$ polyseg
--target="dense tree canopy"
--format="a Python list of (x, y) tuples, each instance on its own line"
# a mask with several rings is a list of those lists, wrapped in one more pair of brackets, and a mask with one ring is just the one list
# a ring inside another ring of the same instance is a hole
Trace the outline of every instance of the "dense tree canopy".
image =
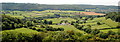
[(120, 12), (111, 12), (107, 14), (106, 17), (106, 18), (110, 18), (115, 21), (118, 22), (120, 22)]

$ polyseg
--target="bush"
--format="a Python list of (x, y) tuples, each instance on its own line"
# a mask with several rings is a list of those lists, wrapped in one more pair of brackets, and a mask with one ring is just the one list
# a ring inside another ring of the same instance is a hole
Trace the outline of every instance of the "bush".
[(36, 30), (36, 28), (33, 28), (31, 29)]
[(46, 27), (42, 25), (39, 27), (44, 28)]
[(108, 34), (106, 33), (100, 33), (99, 36), (100, 38), (104, 38), (104, 39), (108, 38)]
[(57, 31), (64, 31), (64, 28), (57, 28)]
[(101, 23), (99, 22), (97, 22), (97, 25), (101, 25)]
[(78, 27), (76, 28), (81, 30), (83, 26), (76, 26)]
[(44, 30), (40, 29), (37, 29), (38, 32), (39, 30), (39, 32)]
[(91, 34), (95, 34), (93, 35), (100, 33), (100, 30), (96, 29), (95, 29), (91, 31)]
[(115, 35), (116, 33), (110, 30), (109, 32), (108, 30), (108, 35)]

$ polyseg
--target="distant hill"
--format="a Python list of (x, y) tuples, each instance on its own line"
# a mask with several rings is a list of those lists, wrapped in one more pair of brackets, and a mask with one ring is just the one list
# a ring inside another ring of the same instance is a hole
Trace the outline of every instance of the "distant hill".
[(118, 6), (111, 6), (97, 5), (75, 5), (77, 4), (71, 5), (53, 5), (39, 4), (27, 3), (0, 3), (1, 4), (2, 4), (2, 9), (5, 10), (14, 10), (27, 11), (35, 11), (33, 10), (38, 11), (47, 10), (51, 9), (49, 10), (70, 10), (81, 11), (85, 11), (86, 9), (90, 10), (91, 9), (96, 9), (97, 11), (102, 10), (106, 10), (104, 11), (108, 10), (106, 11), (110, 10), (111, 11), (116, 11), (118, 8)]

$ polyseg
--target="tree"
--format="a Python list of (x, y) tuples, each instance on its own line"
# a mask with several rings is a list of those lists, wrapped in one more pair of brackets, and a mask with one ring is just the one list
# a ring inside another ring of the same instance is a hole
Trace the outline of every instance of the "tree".
[(104, 39), (108, 38), (108, 34), (106, 33), (100, 33), (99, 36), (100, 38), (104, 38)]
[(115, 35), (116, 33), (111, 30), (109, 32), (108, 30), (108, 35)]
[(110, 18), (115, 21), (118, 22), (120, 22), (120, 15), (119, 14), (120, 12), (109, 12), (111, 13), (107, 13), (106, 18), (106, 19)]
[(44, 23), (47, 24), (48, 24), (47, 20), (44, 20)]
[(88, 33), (91, 33), (92, 30), (89, 28), (85, 28), (84, 31)]
[(62, 21), (64, 20), (60, 21), (60, 24), (64, 22)]
[(71, 25), (74, 25), (75, 22), (73, 21), (72, 20)]
[(45, 28), (45, 26), (43, 25), (39, 26), (42, 28)]
[(49, 24), (52, 24), (52, 21), (49, 21)]
[(33, 27), (32, 29), (35, 30), (37, 29)]
[(99, 22), (96, 23), (99, 25), (101, 25), (101, 23)]
[(36, 30), (38, 31), (42, 31), (44, 30), (38, 29)]
[(27, 21), (26, 23), (28, 27), (30, 26), (34, 26), (34, 22), (32, 21)]
[(57, 31), (64, 31), (64, 28), (57, 28)]
[(79, 26), (79, 24), (75, 23), (74, 24), (75, 27)]
[(95, 29), (91, 31), (91, 34), (95, 34), (93, 35), (100, 33), (100, 30), (96, 29)]
[(69, 20), (65, 20), (65, 23), (69, 22), (67, 21)]
[(76, 23), (79, 23), (79, 20), (77, 20)]
[(81, 30), (83, 26), (76, 26), (78, 27), (76, 28)]

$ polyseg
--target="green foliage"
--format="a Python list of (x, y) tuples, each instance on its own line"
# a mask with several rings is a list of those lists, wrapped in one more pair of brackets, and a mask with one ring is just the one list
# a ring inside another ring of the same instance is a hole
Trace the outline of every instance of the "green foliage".
[(93, 35), (100, 33), (100, 30), (96, 29), (95, 29), (91, 31), (91, 34), (95, 34)]
[(20, 42), (25, 41), (31, 41), (33, 37), (31, 36), (34, 36), (30, 33), (36, 33), (38, 32), (30, 29), (24, 28), (20, 28), (18, 29), (12, 30), (8, 30), (2, 31), (2, 41), (5, 42), (15, 42), (22, 41)]
[[(82, 34), (78, 32), (76, 33), (72, 31), (62, 32), (55, 32), (41, 33), (36, 33), (38, 32), (31, 33), (27, 33), (23, 32), (25, 33), (20, 32), (10, 31), (4, 31), (2, 35), (3, 35), (3, 39), (2, 37), (3, 41), (2, 39), (3, 42), (8, 42), (8, 41), (12, 42), (16, 42), (21, 41), (22, 42), (27, 41), (25, 42), (36, 41), (36, 42), (40, 41), (38, 42), (43, 41), (51, 41), (49, 42), (56, 41), (61, 41), (72, 40), (80, 40), (80, 39), (75, 37), (75, 36), (80, 37), (82, 36)], [(75, 39), (75, 38), (76, 38), (77, 39)]]
[(100, 33), (99, 36), (100, 38), (104, 38), (104, 39), (108, 38), (108, 34), (106, 33)]
[(115, 21), (118, 22), (120, 22), (120, 15), (119, 14), (120, 12), (111, 12), (107, 14), (106, 18), (110, 18)]
[(108, 30), (108, 35), (115, 35), (116, 33), (110, 30), (109, 32)]
[(101, 23), (99, 22), (96, 23), (99, 25), (101, 25)]
[(49, 31), (64, 31), (64, 28), (54, 28), (50, 26), (46, 27), (46, 30)]
[[(24, 33), (12, 31), (4, 31), (2, 35), (3, 35), (2, 42), (24, 42), (37, 41), (42, 41), (42, 36), (39, 35), (41, 34), (33, 33)], [(37, 35), (36, 36), (36, 34), (37, 34)]]
[(3, 26), (2, 24), (3, 30), (9, 29), (7, 30), (12, 29), (23, 27), (23, 23), (24, 23), (21, 19), (8, 16), (4, 15), (2, 15), (3, 20), (2, 18)]
[(44, 23), (47, 24), (52, 24), (52, 21), (50, 21), (44, 20)]
[(5, 15), (2, 15), (2, 19), (3, 17), (2, 22), (3, 22), (2, 25), (3, 28), (1, 29), (4, 30), (15, 29), (16, 28), (27, 27), (34, 26), (35, 25), (33, 21), (31, 21), (23, 20), (18, 18)]

